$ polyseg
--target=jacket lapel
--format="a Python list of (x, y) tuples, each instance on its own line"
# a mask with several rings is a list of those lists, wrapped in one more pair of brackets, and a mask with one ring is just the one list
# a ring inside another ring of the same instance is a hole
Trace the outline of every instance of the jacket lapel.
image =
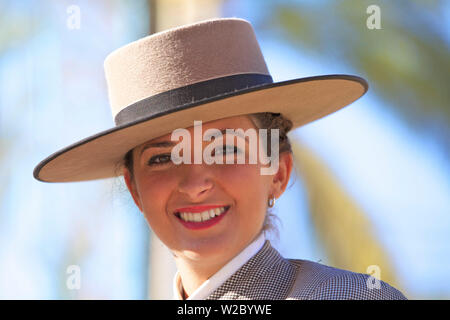
[(252, 299), (257, 300), (261, 299), (274, 300), (286, 299), (291, 288), (295, 280), (297, 269), (285, 259), (271, 246), (269, 241), (266, 241), (259, 252), (255, 255), (208, 297), (207, 300), (217, 300), (234, 299), (243, 300)]

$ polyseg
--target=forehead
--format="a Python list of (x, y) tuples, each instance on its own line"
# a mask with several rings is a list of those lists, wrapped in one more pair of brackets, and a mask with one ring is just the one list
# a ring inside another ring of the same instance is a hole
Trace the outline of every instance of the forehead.
[[(209, 129), (242, 129), (254, 128), (255, 126), (251, 119), (249, 115), (241, 115), (243, 116), (238, 116), (221, 119), (208, 122), (202, 123), (202, 130), (203, 132)], [(153, 143), (165, 141), (170, 141), (172, 132), (168, 134), (157, 138), (149, 140), (137, 147), (138, 150), (149, 143)], [(193, 126), (186, 128), (188, 130), (193, 133)]]

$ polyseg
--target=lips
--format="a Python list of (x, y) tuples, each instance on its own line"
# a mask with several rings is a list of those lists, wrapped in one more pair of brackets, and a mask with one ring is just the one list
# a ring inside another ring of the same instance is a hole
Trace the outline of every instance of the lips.
[(214, 205), (214, 206), (208, 205), (210, 206), (200, 206), (181, 208), (177, 209), (175, 214), (181, 223), (186, 227), (190, 229), (201, 229), (209, 227), (219, 222), (228, 211), (231, 206), (218, 206)]

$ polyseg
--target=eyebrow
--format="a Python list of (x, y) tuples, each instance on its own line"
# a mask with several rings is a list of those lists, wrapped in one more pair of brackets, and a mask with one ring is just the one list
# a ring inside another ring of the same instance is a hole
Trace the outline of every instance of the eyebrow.
[(146, 150), (150, 148), (164, 148), (171, 147), (175, 146), (176, 143), (171, 141), (164, 141), (162, 142), (149, 143), (145, 145), (144, 146), (140, 152), (140, 156)]

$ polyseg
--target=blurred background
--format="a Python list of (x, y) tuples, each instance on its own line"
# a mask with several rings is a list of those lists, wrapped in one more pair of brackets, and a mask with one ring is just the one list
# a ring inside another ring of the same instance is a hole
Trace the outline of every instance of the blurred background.
[(317, 1), (198, 0), (10, 1), (0, 0), (0, 218), (0, 299), (166, 299), (172, 297), (172, 279), (176, 269), (165, 247), (155, 239), (129, 195), (121, 178), (78, 183), (52, 184), (35, 181), (31, 173), (37, 163), (59, 149), (114, 125), (109, 108), (102, 60), (114, 49), (152, 33), (176, 26), (214, 17), (240, 17), (252, 23), (274, 81), (326, 74), (354, 74), (366, 78), (371, 89), (364, 97), (339, 112), (295, 130), (290, 135), (294, 149), (296, 172), (286, 193), (276, 202), (275, 211), (279, 218), (278, 233), (269, 236), (274, 246), (287, 258), (305, 259), (376, 276), (398, 288), (410, 299), (450, 299), (450, 58), (450, 1), (327, 0)]

